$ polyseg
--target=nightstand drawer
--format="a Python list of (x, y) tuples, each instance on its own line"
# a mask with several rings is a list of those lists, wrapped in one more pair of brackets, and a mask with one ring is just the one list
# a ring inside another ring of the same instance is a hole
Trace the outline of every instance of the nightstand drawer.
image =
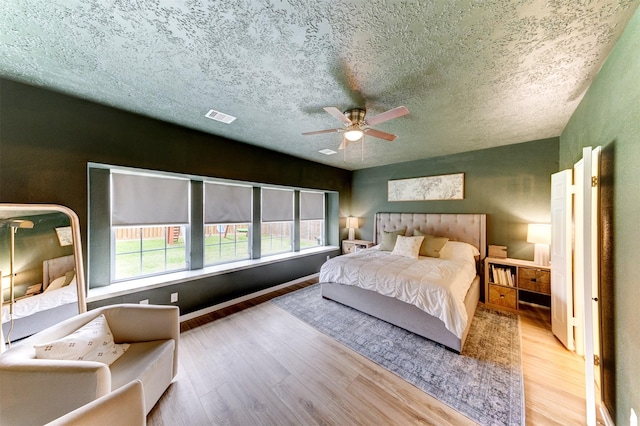
[(518, 277), (518, 286), (519, 288), (545, 294), (550, 294), (550, 272), (546, 270), (541, 270), (530, 268), (519, 268)]
[(509, 288), (496, 285), (489, 285), (489, 303), (492, 304), (510, 308), (513, 309), (517, 309), (517, 293), (516, 289)]
[(343, 243), (343, 254), (349, 254), (355, 252), (355, 244)]
[(373, 242), (364, 240), (342, 240), (342, 254), (348, 254), (356, 252), (363, 249), (369, 248), (373, 246)]

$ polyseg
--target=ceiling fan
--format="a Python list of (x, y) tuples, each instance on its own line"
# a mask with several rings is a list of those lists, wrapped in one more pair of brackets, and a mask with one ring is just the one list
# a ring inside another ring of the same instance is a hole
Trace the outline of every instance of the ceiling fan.
[(383, 122), (400, 117), (409, 113), (409, 109), (404, 106), (400, 106), (377, 115), (369, 119), (365, 119), (366, 113), (366, 109), (356, 108), (351, 109), (341, 112), (337, 107), (323, 107), (325, 111), (339, 120), (347, 127), (343, 128), (338, 128), (315, 131), (302, 133), (302, 135), (311, 135), (327, 133), (344, 133), (344, 140), (338, 149), (344, 149), (350, 143), (361, 139), (366, 134), (371, 136), (389, 141), (395, 140), (398, 136), (369, 127)]

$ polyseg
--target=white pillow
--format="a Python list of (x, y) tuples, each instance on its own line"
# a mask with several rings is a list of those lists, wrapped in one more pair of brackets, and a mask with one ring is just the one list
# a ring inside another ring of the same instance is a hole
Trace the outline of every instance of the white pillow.
[(50, 282), (46, 289), (44, 290), (45, 294), (46, 292), (55, 290), (60, 288), (64, 286), (66, 282), (66, 276), (62, 276), (57, 278)]
[(440, 251), (440, 259), (457, 259), (475, 262), (474, 257), (480, 254), (477, 248), (467, 243), (455, 241), (448, 241)]
[(419, 258), (419, 252), (424, 236), (419, 236), (407, 237), (399, 235), (397, 237), (395, 245), (391, 254), (415, 259)]
[(128, 348), (130, 344), (115, 344), (113, 338), (112, 334), (108, 326), (105, 316), (102, 314), (71, 334), (61, 339), (34, 346), (36, 353), (36, 358), (41, 359), (76, 360), (95, 361), (110, 365), (122, 355)]

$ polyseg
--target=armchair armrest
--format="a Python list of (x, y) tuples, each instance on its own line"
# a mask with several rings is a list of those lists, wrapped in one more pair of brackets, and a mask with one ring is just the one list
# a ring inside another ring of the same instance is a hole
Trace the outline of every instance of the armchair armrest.
[[(0, 363), (0, 398), (3, 407), (0, 413), (0, 424), (42, 424), (83, 405), (111, 391), (111, 375), (107, 365), (96, 362), (35, 359), (19, 359), (11, 357), (9, 351), (4, 354)], [(34, 410), (34, 404), (40, 408)]]
[(143, 387), (141, 381), (135, 380), (102, 397), (83, 406), (61, 417), (46, 425), (47, 426), (99, 426), (111, 424), (134, 425), (146, 425), (146, 420)]

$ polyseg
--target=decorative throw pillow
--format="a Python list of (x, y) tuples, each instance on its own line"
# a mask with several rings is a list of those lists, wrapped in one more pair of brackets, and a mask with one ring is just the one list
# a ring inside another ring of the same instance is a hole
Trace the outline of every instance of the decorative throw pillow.
[(65, 273), (65, 286), (68, 285), (74, 281), (75, 277), (75, 270), (72, 270)]
[(46, 289), (44, 290), (45, 294), (46, 292), (55, 290), (60, 288), (64, 286), (66, 281), (66, 276), (62, 276), (57, 278), (50, 282)]
[(420, 236), (407, 237), (403, 236), (398, 236), (396, 242), (395, 246), (391, 254), (393, 255), (397, 255), (409, 258), (416, 259), (419, 257), (419, 253), (420, 247), (423, 241), (424, 237)]
[(442, 258), (449, 259), (458, 259), (473, 262), (475, 262), (475, 256), (478, 256), (480, 254), (477, 248), (468, 243), (453, 241), (448, 241), (442, 249), (440, 253)]
[(422, 232), (414, 229), (414, 236), (423, 236), (424, 239), (420, 248), (420, 255), (425, 256), (437, 258), (441, 257), (440, 252), (447, 242), (449, 238), (443, 237), (436, 237)]
[(75, 360), (96, 361), (109, 365), (119, 358), (128, 348), (130, 344), (115, 344), (110, 330), (104, 315), (100, 315), (71, 334), (58, 340), (34, 346), (36, 353), (36, 358), (41, 359)]
[(407, 228), (403, 228), (395, 231), (383, 231), (382, 240), (380, 245), (379, 250), (384, 251), (392, 251), (396, 243), (397, 236), (404, 236)]

